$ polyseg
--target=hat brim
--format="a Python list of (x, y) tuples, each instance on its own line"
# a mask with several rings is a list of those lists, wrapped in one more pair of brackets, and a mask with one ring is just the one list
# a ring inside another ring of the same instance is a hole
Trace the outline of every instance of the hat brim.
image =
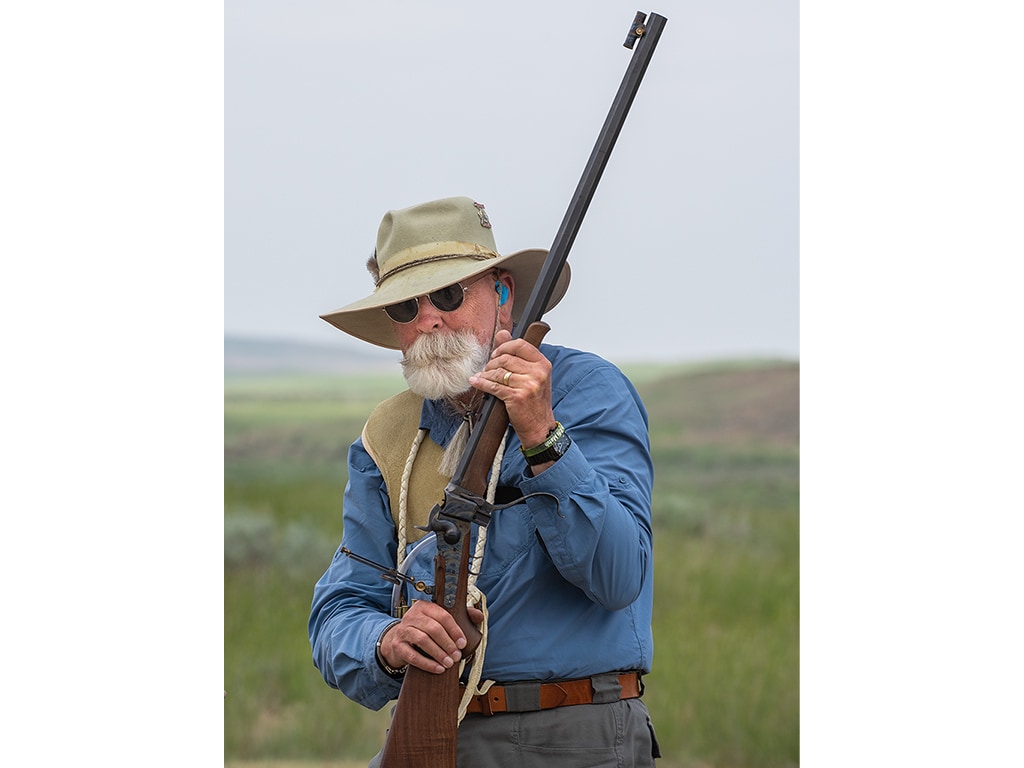
[[(391, 320), (382, 309), (386, 306), (425, 294), (451, 284), (463, 281), (496, 268), (510, 272), (515, 284), (515, 299), (512, 310), (513, 321), (518, 322), (528, 299), (532, 293), (548, 252), (546, 249), (527, 249), (493, 259), (457, 258), (421, 265), (414, 269), (394, 274), (377, 287), (370, 296), (319, 316), (335, 327), (355, 337), (381, 347), (392, 349), (401, 348)], [(557, 305), (567, 291), (571, 276), (570, 268), (567, 262), (562, 269), (547, 305), (546, 311)]]

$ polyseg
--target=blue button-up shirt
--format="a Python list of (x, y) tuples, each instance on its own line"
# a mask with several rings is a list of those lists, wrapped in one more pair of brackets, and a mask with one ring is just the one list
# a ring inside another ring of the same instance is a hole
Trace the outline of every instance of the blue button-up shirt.
[[(517, 487), (521, 496), (537, 495), (495, 513), (487, 529), (486, 551), (476, 585), (486, 596), (489, 615), (483, 678), (502, 682), (569, 679), (613, 671), (650, 670), (653, 652), (652, 630), (653, 568), (651, 514), (653, 476), (646, 411), (634, 387), (615, 366), (593, 354), (546, 344), (540, 349), (552, 363), (552, 410), (573, 440), (568, 452), (538, 477), (531, 474), (520, 451), (518, 439), (511, 432), (502, 464), (499, 485)], [(375, 643), (391, 620), (392, 588), (376, 571), (345, 556), (339, 551), (315, 587), (308, 629), (314, 662), (327, 683), (368, 708), (378, 710), (398, 695), (402, 682), (387, 675), (376, 662)], [(379, 563), (395, 564), (397, 542), (388, 493), (380, 471), (358, 440), (349, 450), (349, 478), (344, 497), (342, 546)], [(447, 445), (461, 421), (439, 402), (425, 401), (420, 424), (441, 447)], [(433, 582), (433, 544), (425, 557), (417, 557), (409, 573)]]

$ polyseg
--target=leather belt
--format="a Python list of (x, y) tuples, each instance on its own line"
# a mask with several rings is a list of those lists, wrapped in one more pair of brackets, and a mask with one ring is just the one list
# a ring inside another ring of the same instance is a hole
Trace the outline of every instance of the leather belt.
[(485, 693), (474, 696), (468, 704), (467, 714), (481, 714), (487, 716), (499, 713), (536, 711), (565, 706), (596, 703), (608, 703), (620, 700), (640, 697), (644, 691), (639, 672), (634, 671), (625, 673), (612, 673), (585, 678), (565, 681), (513, 683), (502, 685), (494, 684)]

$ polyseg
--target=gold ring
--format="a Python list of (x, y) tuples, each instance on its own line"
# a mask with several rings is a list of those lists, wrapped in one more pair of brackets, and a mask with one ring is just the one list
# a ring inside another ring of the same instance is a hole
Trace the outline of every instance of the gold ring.
[(502, 381), (504, 386), (508, 386), (509, 381), (512, 374), (512, 373), (513, 372), (507, 371), (504, 376)]

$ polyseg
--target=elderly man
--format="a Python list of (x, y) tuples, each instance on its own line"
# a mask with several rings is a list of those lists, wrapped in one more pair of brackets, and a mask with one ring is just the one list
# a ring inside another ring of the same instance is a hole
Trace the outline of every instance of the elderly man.
[[(408, 390), (378, 405), (348, 455), (349, 478), (344, 497), (342, 549), (432, 582), (433, 537), (420, 530), (455, 470), (486, 393), (504, 401), (511, 427), (491, 478), (488, 500), (508, 505), (474, 536), (472, 621), (486, 627), (486, 648), (473, 656), (481, 683), (467, 697), (458, 737), (458, 766), (651, 766), (659, 751), (642, 694), (641, 676), (651, 670), (653, 569), (651, 507), (653, 473), (644, 407), (633, 386), (614, 365), (590, 353), (548, 344), (535, 347), (511, 334), (537, 278), (547, 252), (534, 249), (499, 255), (487, 210), (471, 198), (455, 197), (388, 212), (379, 227), (376, 249), (368, 264), (376, 285), (370, 296), (322, 316), (335, 327), (375, 345), (400, 349)], [(420, 594), (410, 605), (372, 569), (338, 552), (314, 590), (309, 629), (314, 662), (328, 684), (375, 711), (397, 696), (409, 665), (438, 674), (461, 662), (467, 638), (446, 609)], [(548, 304), (554, 307), (568, 288), (569, 267), (565, 266)]]

